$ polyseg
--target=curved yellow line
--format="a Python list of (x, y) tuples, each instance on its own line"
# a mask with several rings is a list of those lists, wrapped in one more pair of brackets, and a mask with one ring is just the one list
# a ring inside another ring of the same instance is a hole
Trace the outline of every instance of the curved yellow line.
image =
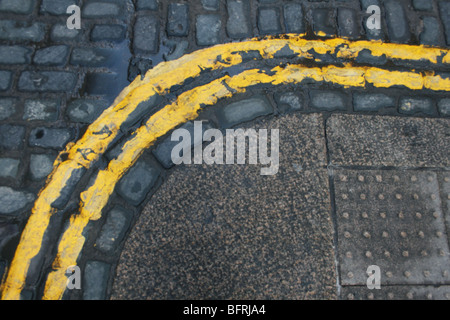
[[(289, 65), (283, 68), (277, 66), (267, 73), (257, 69), (245, 71), (233, 77), (225, 76), (210, 83), (181, 94), (175, 102), (153, 115), (146, 124), (138, 129), (131, 140), (125, 144), (120, 155), (111, 161), (106, 169), (99, 172), (92, 186), (81, 194), (80, 213), (73, 218), (59, 245), (56, 259), (46, 284), (43, 298), (51, 300), (60, 299), (65, 291), (66, 285), (65, 271), (70, 266), (75, 265), (84, 243), (83, 231), (89, 221), (99, 219), (103, 208), (105, 207), (117, 183), (129, 168), (133, 166), (144, 150), (156, 142), (158, 138), (164, 135), (179, 125), (196, 118), (203, 106), (210, 106), (216, 104), (219, 99), (230, 97), (235, 94), (245, 92), (248, 87), (258, 84), (270, 84), (274, 85), (290, 83), (299, 83), (306, 79), (311, 79), (328, 82), (345, 86), (362, 87), (369, 83), (377, 87), (389, 87), (400, 84), (405, 85), (412, 89), (420, 89), (424, 88), (434, 90), (445, 86), (445, 90), (450, 90), (450, 80), (441, 78), (442, 84), (436, 87), (434, 83), (427, 80), (429, 76), (411, 72), (403, 72), (389, 71), (377, 68), (357, 67), (339, 68), (335, 67), (309, 68), (293, 65)], [(386, 79), (390, 79), (388, 84)]]
[[(122, 125), (140, 103), (149, 99), (153, 96), (167, 93), (173, 86), (183, 84), (188, 78), (196, 78), (205, 70), (214, 70), (234, 66), (243, 62), (242, 52), (257, 51), (265, 59), (276, 58), (276, 53), (287, 46), (301, 58), (320, 60), (321, 54), (331, 54), (341, 58), (353, 60), (364, 50), (368, 50), (375, 56), (385, 56), (393, 60), (425, 61), (429, 63), (450, 63), (450, 51), (446, 49), (366, 41), (352, 42), (344, 39), (306, 40), (296, 35), (288, 35), (281, 39), (276, 38), (254, 39), (238, 43), (229, 43), (201, 50), (185, 56), (175, 61), (161, 63), (145, 75), (144, 79), (138, 78), (121, 92), (115, 101), (87, 130), (84, 136), (75, 144), (68, 145), (64, 153), (68, 160), (55, 162), (55, 168), (47, 183), (35, 203), (9, 270), (6, 280), (2, 285), (2, 299), (19, 299), (31, 261), (41, 249), (42, 239), (51, 217), (56, 211), (51, 205), (60, 195), (62, 189), (73, 172), (81, 168), (89, 168), (107, 149), (117, 136)], [(428, 76), (421, 79), (417, 75), (410, 79), (401, 79), (401, 72), (395, 81), (412, 89), (430, 86), (444, 90), (448, 89), (446, 81), (438, 76)], [(389, 87), (392, 79), (386, 78), (378, 83), (377, 77), (382, 78), (383, 74), (376, 70), (365, 73), (365, 81), (375, 83), (381, 87)], [(341, 77), (340, 83), (345, 86), (351, 86), (353, 82), (349, 80), (349, 75), (338, 74), (334, 76), (332, 68), (325, 72), (326, 81)], [(78, 216), (93, 219), (98, 215), (84, 209), (86, 213)], [(263, 81), (262, 73), (252, 75), (255, 81)], [(285, 74), (287, 80), (295, 75)], [(361, 81), (361, 76), (353, 75)], [(77, 242), (81, 250), (82, 242)]]

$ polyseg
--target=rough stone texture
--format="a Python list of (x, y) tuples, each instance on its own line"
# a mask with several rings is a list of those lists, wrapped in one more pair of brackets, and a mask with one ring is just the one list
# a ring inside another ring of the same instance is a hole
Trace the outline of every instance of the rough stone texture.
[(338, 21), (339, 35), (346, 38), (355, 39), (359, 37), (360, 30), (359, 29), (359, 24), (356, 12), (355, 10), (346, 8), (339, 8), (337, 17)]
[(21, 126), (11, 125), (0, 125), (0, 147), (9, 150), (19, 150), (23, 147), (25, 135), (25, 127)]
[(198, 46), (207, 46), (217, 44), (220, 42), (220, 32), (222, 25), (219, 15), (215, 15), (198, 15), (196, 22), (196, 38)]
[(222, 165), (181, 166), (176, 168), (145, 209), (126, 243), (117, 270), (112, 295), (112, 299), (250, 299), (331, 299), (337, 297), (334, 260), (333, 235), (330, 212), (330, 201), (325, 191), (328, 187), (328, 178), (325, 168), (298, 170), (294, 163), (307, 167), (306, 162), (315, 167), (326, 161), (323, 155), (325, 149), (322, 119), (319, 115), (291, 116), (264, 121), (257, 128), (280, 129), (280, 170), (278, 174), (269, 178), (260, 176), (258, 166)]
[(432, 45), (436, 46), (443, 45), (443, 41), (441, 41), (442, 30), (439, 22), (436, 18), (432, 17), (426, 16), (424, 17), (423, 18), (423, 31), (420, 35), (420, 43), (426, 45)]
[(380, 290), (368, 290), (366, 286), (360, 287), (342, 287), (341, 298), (343, 300), (421, 300), (419, 301), (428, 300), (450, 300), (450, 286), (442, 286), (438, 287), (432, 286), (395, 286), (382, 286)]
[(0, 11), (5, 12), (9, 12), (17, 14), (30, 14), (33, 10), (35, 4), (35, 0), (4, 0), (0, 1)]
[(442, 22), (444, 26), (446, 39), (447, 45), (450, 45), (450, 2), (439, 1), (440, 17), (441, 15)]
[(273, 110), (269, 102), (265, 97), (261, 96), (257, 96), (252, 98), (232, 103), (222, 108), (217, 111), (217, 115), (221, 124), (221, 127), (228, 128), (244, 122), (252, 120), (260, 116), (268, 115), (273, 112)]
[(42, 71), (38, 72), (24, 71), (20, 76), (18, 84), (18, 88), (20, 91), (43, 92), (47, 91), (60, 92), (71, 92), (74, 88), (76, 84), (77, 80), (77, 75), (71, 72), (57, 71)]
[(134, 28), (133, 47), (137, 52), (150, 53), (155, 53), (158, 51), (159, 41), (159, 21), (156, 17), (152, 16), (141, 16), (137, 18)]
[(69, 52), (69, 47), (64, 45), (60, 45), (58, 46), (54, 46), (45, 48), (37, 51), (33, 59), (33, 62), (38, 65), (45, 65), (54, 66), (66, 64)]
[(68, 29), (66, 25), (64, 24), (55, 24), (51, 29), (50, 36), (51, 40), (55, 42), (62, 41), (73, 41), (79, 38), (82, 33), (82, 30), (72, 29)]
[(104, 2), (98, 1), (100, 2), (90, 2), (84, 5), (82, 12), (82, 16), (86, 18), (97, 18), (116, 17), (120, 15), (121, 11), (119, 5), (115, 3), (111, 2)]
[(205, 10), (214, 11), (220, 10), (219, 9), (220, 4), (219, 0), (201, 0), (202, 5)]
[(157, 10), (158, 8), (158, 1), (156, 0), (137, 0), (137, 10)]
[(26, 41), (39, 42), (43, 40), (45, 36), (45, 24), (38, 22), (31, 23), (23, 22), (17, 22), (13, 20), (0, 20), (0, 30), (3, 30), (0, 33), (0, 40), (10, 40), (19, 41), (21, 40)]
[(328, 36), (334, 35), (337, 33), (336, 32), (333, 14), (333, 10), (322, 8), (317, 8), (319, 9), (314, 9), (312, 13), (313, 21), (313, 30), (316, 34), (319, 33), (323, 33)]
[(446, 146), (450, 143), (448, 134), (448, 121), (443, 119), (432, 119), (385, 117), (353, 115), (332, 115), (327, 122), (327, 133), (330, 157), (331, 163), (337, 165), (389, 166), (402, 167), (446, 167), (450, 165), (450, 151)]
[(35, 198), (33, 194), (21, 191), (17, 191), (7, 187), (0, 186), (0, 214), (6, 215), (10, 215), (15, 213), (23, 209), (33, 202)]
[(169, 36), (187, 36), (189, 32), (189, 8), (187, 4), (181, 3), (170, 3), (168, 9), (168, 13), (167, 32)]
[(58, 112), (60, 101), (55, 99), (51, 100), (47, 99), (48, 100), (26, 100), (25, 102), (23, 119), (29, 121), (36, 120), (47, 121), (52, 122), (57, 120), (58, 116)]
[(30, 158), (30, 170), (31, 178), (34, 180), (38, 181), (45, 178), (50, 174), (53, 169), (53, 163), (56, 157), (45, 154), (32, 154)]
[(41, 13), (45, 13), (53, 15), (66, 15), (67, 9), (69, 6), (74, 5), (79, 5), (79, 1), (77, 0), (43, 0), (41, 5), (40, 10)]
[(126, 27), (121, 25), (95, 25), (92, 31), (91, 35), (91, 39), (94, 41), (120, 41), (124, 39), (126, 31)]
[(258, 27), (261, 34), (276, 34), (281, 32), (282, 30), (280, 22), (280, 12), (278, 8), (260, 8), (258, 16)]
[(353, 93), (353, 103), (355, 111), (377, 111), (384, 108), (389, 108), (396, 107), (396, 99), (390, 96), (384, 94), (378, 93)]
[(384, 285), (403, 285), (446, 284), (450, 276), (450, 262), (449, 251), (441, 205), (437, 176), (435, 172), (389, 170), (391, 171), (337, 170), (333, 173), (335, 177), (335, 194), (341, 276), (343, 285), (365, 285), (367, 281), (367, 266), (376, 265), (380, 267)]
[(70, 63), (74, 65), (79, 65), (91, 67), (98, 67), (103, 66), (109, 64), (112, 55), (112, 51), (107, 49), (91, 48), (83, 48), (79, 47), (74, 49), (71, 56)]
[(152, 188), (156, 182), (159, 176), (159, 170), (152, 166), (148, 164), (141, 159), (122, 179), (119, 183), (117, 190), (120, 195), (130, 203), (136, 206), (140, 204), (145, 198)]
[(430, 99), (426, 98), (412, 98), (406, 97), (408, 98), (401, 98), (399, 104), (399, 113), (410, 114), (422, 113), (424, 114), (433, 115), (435, 114), (435, 110), (433, 102)]
[(277, 103), (279, 112), (284, 112), (297, 110), (301, 110), (304, 108), (303, 105), (303, 101), (302, 97), (297, 94), (293, 92), (284, 92), (286, 93), (277, 94), (275, 95), (275, 99)]
[(106, 299), (106, 289), (108, 281), (108, 278), (111, 266), (106, 263), (98, 261), (90, 261), (86, 263), (84, 272), (83, 283), (83, 300), (102, 300)]
[(5, 46), (1, 45), (0, 48), (0, 64), (29, 64), (31, 61), (31, 55), (33, 51), (30, 47), (16, 46)]
[(346, 110), (348, 105), (347, 97), (340, 92), (334, 91), (310, 90), (311, 104), (312, 107), (321, 110), (331, 111), (334, 110)]
[(441, 115), (446, 116), (450, 116), (450, 98), (445, 98), (447, 99), (441, 99), (438, 103), (438, 108)]
[(403, 7), (400, 1), (393, 0), (385, 0), (384, 2), (386, 21), (388, 26), (388, 30), (389, 38), (392, 42), (403, 43), (407, 43), (410, 39), (410, 33), (408, 21)]
[(109, 253), (115, 250), (123, 239), (125, 233), (129, 226), (130, 222), (130, 218), (125, 209), (116, 207), (109, 212), (105, 223), (102, 228), (99, 236), (96, 242), (95, 247), (102, 252)]
[(4, 98), (0, 99), (0, 121), (7, 119), (14, 115), (16, 112), (16, 103), (17, 103), (16, 99), (7, 98)]
[(20, 162), (21, 161), (17, 159), (7, 158), (0, 158), (0, 177), (5, 178), (16, 178), (16, 177), (18, 173)]
[(109, 105), (106, 101), (102, 100), (82, 99), (78, 99), (69, 103), (66, 113), (70, 120), (74, 122), (85, 123), (91, 123), (95, 121), (98, 117)]
[(12, 74), (10, 71), (2, 71), (1, 69), (0, 74), (0, 91), (5, 91), (10, 88), (11, 84)]
[(412, 2), (415, 9), (420, 10), (431, 11), (433, 8), (433, 2), (428, 0), (413, 0)]
[(285, 26), (287, 33), (298, 33), (300, 34), (305, 32), (304, 18), (303, 14), (303, 10), (301, 4), (295, 3), (289, 3), (284, 5), (284, 11), (283, 9)]
[(72, 129), (68, 128), (52, 128), (40, 127), (32, 130), (30, 134), (29, 141), (29, 145), (35, 147), (50, 148), (58, 150), (64, 149), (65, 145), (75, 137)]
[(249, 11), (250, 9), (247, 1), (233, 0), (231, 1), (227, 1), (227, 9), (228, 17), (227, 24), (226, 28), (228, 36), (235, 39), (245, 38), (251, 36), (251, 29), (249, 17), (250, 16)]

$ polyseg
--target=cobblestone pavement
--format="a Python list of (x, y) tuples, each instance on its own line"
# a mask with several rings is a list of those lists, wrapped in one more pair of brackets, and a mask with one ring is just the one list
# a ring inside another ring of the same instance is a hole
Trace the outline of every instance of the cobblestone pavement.
[[(158, 1), (152, 0), (0, 0), (0, 278), (5, 279), (34, 203), (52, 171), (59, 153), (70, 143), (79, 140), (89, 127), (129, 83), (163, 61), (172, 61), (203, 48), (250, 38), (290, 33), (303, 34), (308, 39), (329, 39), (340, 37), (356, 40), (380, 40), (384, 42), (450, 48), (450, 1), (424, 0), (331, 0), (327, 1), (235, 0)], [(316, 190), (305, 185), (304, 193), (328, 191), (329, 201), (326, 211), (331, 223), (325, 251), (335, 255), (327, 270), (336, 270), (334, 289), (321, 296), (316, 286), (322, 275), (305, 277), (315, 271), (299, 267), (297, 274), (284, 268), (294, 262), (286, 259), (274, 281), (295, 281), (301, 273), (319, 298), (448, 298), (450, 293), (448, 231), (449, 213), (449, 134), (450, 98), (447, 90), (412, 90), (400, 85), (389, 88), (347, 88), (341, 85), (311, 81), (275, 87), (256, 86), (229, 99), (224, 99), (199, 115), (210, 127), (223, 128), (239, 126), (249, 121), (296, 117), (321, 117), (317, 122), (323, 129), (317, 138), (324, 147), (323, 159), (312, 155), (319, 176), (327, 175), (326, 184)], [(171, 189), (190, 182), (173, 178), (178, 172), (194, 178), (196, 169), (175, 168), (170, 160), (171, 143), (164, 137), (149, 149), (119, 183), (100, 219), (90, 222), (83, 233), (86, 240), (78, 263), (83, 273), (83, 290), (66, 291), (64, 299), (104, 299), (112, 295), (137, 298), (181, 296), (172, 287), (159, 286), (138, 296), (120, 290), (133, 287), (121, 278), (114, 282), (117, 270), (132, 269), (123, 260), (135, 246), (133, 239), (141, 239), (134, 231), (153, 206), (159, 210), (158, 199), (166, 199), (168, 214), (174, 210), (170, 195)], [(74, 172), (52, 207), (58, 211), (52, 217), (38, 254), (32, 259), (21, 296), (22, 300), (42, 298), (58, 244), (71, 216), (76, 214), (81, 193), (101, 169), (117, 156), (124, 144), (149, 116), (171, 102), (181, 93), (208, 82), (214, 76), (211, 72), (149, 102), (127, 119), (114, 143), (92, 167)], [(441, 60), (434, 64), (421, 61), (403, 61), (362, 51), (355, 59), (354, 65), (381, 67), (396, 71), (417, 70), (425, 75), (432, 71), (448, 79), (449, 65)], [(300, 281), (298, 293), (268, 282), (270, 289), (264, 296), (264, 284), (254, 282), (256, 293), (248, 290), (231, 297), (309, 298)], [(368, 292), (365, 286), (365, 269), (376, 258), (383, 272), (386, 290)], [(67, 7), (74, 4), (81, 8), (81, 30), (70, 30), (66, 27)], [(381, 30), (367, 29), (367, 9), (371, 4), (381, 7)], [(283, 52), (275, 59), (249, 63), (267, 68), (288, 63), (293, 59), (290, 52)], [(344, 65), (336, 56), (324, 54), (315, 58), (325, 64)], [(191, 257), (182, 255), (172, 263), (189, 264)], [(189, 290), (191, 282), (171, 282)], [(148, 243), (150, 258), (155, 256), (154, 243)], [(296, 167), (301, 171), (312, 164), (305, 161)], [(215, 275), (207, 285), (216, 286), (220, 282)], [(220, 170), (227, 187), (234, 187)], [(147, 269), (149, 279), (155, 278), (154, 270)], [(171, 251), (182, 250), (183, 246), (174, 244)], [(209, 183), (201, 179), (198, 188)], [(163, 270), (177, 271), (161, 264)], [(199, 291), (195, 297), (208, 298)], [(236, 71), (231, 68), (225, 72), (231, 75)], [(280, 191), (280, 184), (269, 186)], [(300, 205), (299, 213), (309, 209)], [(286, 187), (289, 196), (296, 192)], [(172, 225), (174, 231), (182, 219)], [(281, 280), (283, 270), (289, 273)], [(192, 129), (192, 121), (184, 125)]]

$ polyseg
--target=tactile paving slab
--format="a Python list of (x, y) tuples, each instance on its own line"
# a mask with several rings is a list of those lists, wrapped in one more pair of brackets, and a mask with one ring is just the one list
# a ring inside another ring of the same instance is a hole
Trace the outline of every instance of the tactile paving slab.
[(449, 249), (438, 181), (436, 172), (428, 171), (396, 170), (350, 170), (340, 169), (335, 171), (334, 178), (338, 236), (338, 249), (341, 281), (342, 285), (367, 285), (367, 277), (366, 271), (371, 264), (381, 267), (381, 285), (434, 285), (450, 283), (450, 268)]
[(343, 288), (340, 295), (340, 300), (450, 300), (450, 286), (442, 286), (438, 287), (430, 286), (385, 286), (378, 290), (370, 290), (363, 286), (349, 286)]

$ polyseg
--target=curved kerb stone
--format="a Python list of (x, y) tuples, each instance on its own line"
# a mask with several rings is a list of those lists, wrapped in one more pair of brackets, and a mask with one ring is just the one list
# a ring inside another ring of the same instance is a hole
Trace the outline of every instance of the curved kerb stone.
[[(177, 99), (152, 114), (144, 125), (136, 129), (117, 155), (105, 167), (94, 174), (85, 191), (80, 194), (80, 201), (77, 213), (73, 214), (58, 243), (57, 252), (45, 285), (43, 299), (61, 299), (66, 289), (67, 278), (65, 274), (68, 267), (76, 265), (85, 241), (83, 234), (88, 223), (100, 219), (104, 208), (119, 181), (136, 162), (143, 152), (176, 127), (197, 118), (202, 109), (256, 86), (275, 86), (300, 83), (307, 81), (330, 83), (347, 88), (364, 88), (370, 86), (378, 88), (388, 88), (400, 86), (413, 90), (450, 91), (450, 79), (428, 69), (448, 70), (450, 59), (450, 51), (446, 49), (366, 41), (351, 41), (339, 38), (326, 40), (306, 40), (294, 34), (280, 38), (270, 37), (220, 45), (192, 53), (174, 61), (162, 63), (147, 73), (143, 79), (139, 78), (122, 91), (115, 101), (88, 129), (83, 137), (76, 143), (70, 143), (58, 158), (43, 190), (39, 194), (2, 287), (2, 299), (19, 299), (25, 284), (31, 261), (43, 250), (43, 238), (53, 216), (67, 204), (60, 198), (65, 194), (70, 194), (83, 175), (109, 150), (113, 143), (133, 126), (138, 120), (144, 120), (150, 109), (154, 108), (158, 99), (194, 79), (200, 79), (204, 75), (223, 70), (217, 77), (195, 87), (186, 86), (186, 91), (178, 95)], [(354, 62), (362, 52), (377, 57), (383, 56), (404, 68), (392, 71), (381, 68), (355, 64)], [(255, 64), (238, 69), (249, 61), (271, 60), (275, 62), (284, 58), (274, 67), (259, 67)], [(334, 57), (336, 64), (327, 64), (330, 56)], [(412, 64), (426, 71), (410, 70)]]

